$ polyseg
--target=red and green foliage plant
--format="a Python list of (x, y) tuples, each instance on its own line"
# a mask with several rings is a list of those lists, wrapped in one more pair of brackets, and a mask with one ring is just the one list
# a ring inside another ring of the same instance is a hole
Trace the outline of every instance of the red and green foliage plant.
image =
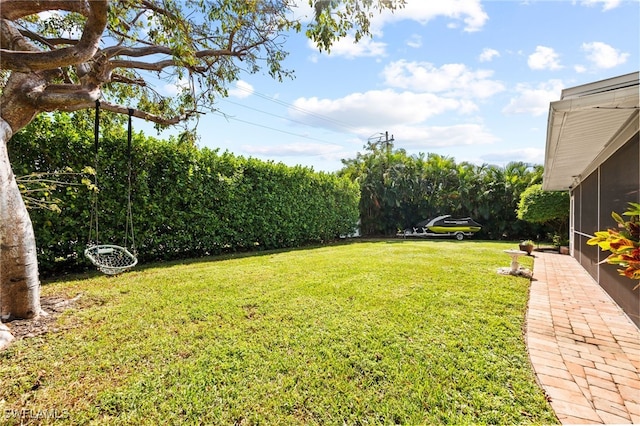
[[(611, 252), (604, 262), (620, 266), (618, 270), (620, 274), (631, 279), (640, 280), (640, 204), (631, 202), (629, 208), (622, 215), (630, 217), (627, 221), (619, 214), (613, 212), (612, 216), (618, 225), (618, 229), (610, 229), (596, 232), (594, 237), (586, 242), (590, 245), (598, 245), (602, 250)], [(640, 287), (640, 283), (634, 287), (634, 290)]]

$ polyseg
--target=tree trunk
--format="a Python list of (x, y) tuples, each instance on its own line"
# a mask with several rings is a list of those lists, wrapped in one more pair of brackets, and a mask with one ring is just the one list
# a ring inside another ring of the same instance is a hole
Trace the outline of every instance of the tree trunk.
[(9, 161), (7, 143), (12, 135), (12, 131), (6, 120), (0, 119), (0, 320), (5, 321), (18, 318), (32, 318), (41, 314), (40, 299), (40, 285), (38, 273), (37, 254), (33, 226), (21, 195)]

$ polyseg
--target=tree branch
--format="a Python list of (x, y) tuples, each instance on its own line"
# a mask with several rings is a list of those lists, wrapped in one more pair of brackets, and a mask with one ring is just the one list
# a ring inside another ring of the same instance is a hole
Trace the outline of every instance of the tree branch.
[(42, 0), (38, 1), (30, 0), (0, 0), (0, 19), (14, 20), (42, 12), (53, 10), (60, 10), (70, 12), (74, 12), (86, 16), (90, 13), (87, 4), (92, 2), (61, 0)]
[(51, 48), (57, 45), (76, 45), (79, 41), (75, 39), (63, 38), (46, 38), (29, 30), (25, 29), (20, 29), (19, 31), (22, 36), (31, 40), (39, 42)]
[[(166, 68), (174, 66), (184, 66), (180, 64), (174, 59), (168, 59), (155, 62), (133, 61), (117, 59), (108, 61), (111, 69), (122, 68), (132, 68), (150, 71), (160, 71)], [(103, 50), (107, 57), (120, 56), (140, 57), (158, 54), (172, 54), (171, 49), (163, 46), (150, 46), (138, 48), (116, 47)], [(240, 58), (246, 55), (245, 49), (234, 51), (227, 49), (207, 49), (195, 52), (195, 57), (199, 59), (204, 59), (210, 57), (230, 56)], [(194, 71), (205, 72), (210, 66), (204, 67), (187, 67)]]
[(70, 112), (93, 107), (101, 92), (98, 86), (89, 88), (80, 85), (64, 84), (52, 85), (47, 86), (41, 91), (34, 91), (26, 95), (32, 99), (34, 104), (42, 111), (55, 111), (57, 110)]
[(140, 57), (154, 55), (159, 54), (172, 55), (172, 52), (170, 48), (163, 46), (153, 45), (149, 45), (149, 46), (133, 48), (135, 47), (115, 46), (103, 49), (101, 53), (108, 58), (112, 58), (118, 56)]
[[(132, 116), (156, 123), (162, 125), (174, 125), (186, 120), (195, 115), (201, 113), (194, 110), (193, 111), (189, 111), (182, 115), (169, 118), (162, 117), (154, 114), (151, 114), (141, 110), (133, 109)], [(102, 101), (100, 103), (100, 107), (105, 110), (121, 114), (129, 114), (129, 108)]]
[[(92, 89), (83, 87), (79, 85), (49, 85), (42, 91), (38, 93), (31, 93), (30, 97), (34, 98), (34, 102), (41, 111), (62, 111), (71, 112), (95, 107), (95, 101), (100, 97), (100, 92), (99, 88)], [(188, 111), (184, 114), (169, 118), (163, 117), (140, 110), (134, 109), (132, 116), (163, 125), (174, 125), (186, 120), (195, 115), (201, 113), (195, 110)], [(129, 108), (104, 101), (100, 101), (100, 106), (102, 109), (116, 113), (127, 115), (129, 112)]]
[[(151, 45), (149, 46), (133, 48), (135, 47), (116, 46), (104, 49), (102, 52), (107, 58), (112, 58), (117, 56), (140, 57), (162, 54), (169, 55), (173, 55), (172, 49), (165, 46)], [(195, 52), (195, 57), (200, 58), (220, 56), (240, 56), (242, 53), (235, 52), (229, 48), (225, 49), (206, 49)]]
[(145, 70), (152, 71), (160, 71), (168, 67), (176, 66), (176, 62), (171, 59), (167, 60), (151, 63), (140, 61), (111, 60), (109, 63), (112, 69), (121, 68), (125, 68), (132, 69), (132, 68)]
[(153, 12), (157, 14), (166, 16), (177, 21), (181, 19), (173, 13), (166, 9), (159, 7), (155, 4), (147, 0), (141, 0), (142, 5), (146, 8), (153, 11)]
[(141, 87), (145, 87), (147, 86), (146, 81), (142, 78), (131, 78), (121, 75), (122, 74), (113, 73), (111, 77), (111, 81), (114, 82), (132, 85), (136, 85)]
[[(79, 41), (75, 46), (67, 47), (51, 51), (36, 51), (33, 47), (27, 50), (0, 49), (0, 68), (14, 71), (25, 72), (52, 69), (85, 62), (92, 58), (99, 48), (99, 43), (107, 24), (107, 18), (108, 0), (93, 0), (88, 2), (89, 10), (86, 24), (82, 35)], [(53, 0), (38, 2), (25, 2), (39, 7), (32, 8), (40, 11), (52, 9), (50, 4), (75, 3), (86, 3), (84, 2), (65, 2)], [(5, 9), (5, 4), (19, 4), (26, 3), (16, 0), (3, 0), (0, 4)], [(4, 19), (2, 23), (3, 30), (0, 36), (5, 37), (4, 26), (12, 26)], [(5, 46), (5, 41), (0, 39), (0, 45)], [(14, 16), (8, 12), (7, 16)], [(69, 6), (63, 9), (68, 10)]]

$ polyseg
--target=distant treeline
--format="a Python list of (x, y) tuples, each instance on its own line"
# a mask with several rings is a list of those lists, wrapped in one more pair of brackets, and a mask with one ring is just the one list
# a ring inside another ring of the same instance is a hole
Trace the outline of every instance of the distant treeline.
[(466, 162), (456, 163), (454, 158), (433, 154), (408, 155), (404, 149), (394, 149), (392, 142), (382, 141), (366, 145), (363, 153), (358, 153), (355, 159), (343, 160), (344, 167), (338, 174), (359, 183), (361, 190), (359, 210), (363, 234), (368, 235), (392, 235), (423, 220), (446, 214), (456, 217), (471, 217), (483, 225), (482, 231), (475, 238), (494, 239), (552, 239), (546, 234), (553, 231), (547, 226), (532, 224), (518, 219), (516, 212), (521, 193), (527, 188), (542, 181), (543, 167), (520, 162), (512, 162), (504, 166), (488, 165), (477, 165)]

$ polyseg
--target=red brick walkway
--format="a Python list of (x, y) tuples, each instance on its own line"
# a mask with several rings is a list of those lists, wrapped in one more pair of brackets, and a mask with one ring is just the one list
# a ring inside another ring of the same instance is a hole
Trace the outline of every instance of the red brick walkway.
[(550, 399), (551, 405), (562, 424), (640, 424), (640, 331), (573, 257), (553, 253), (535, 252), (534, 277), (531, 283), (530, 296), (526, 325), (526, 340), (532, 365), (542, 387)]

